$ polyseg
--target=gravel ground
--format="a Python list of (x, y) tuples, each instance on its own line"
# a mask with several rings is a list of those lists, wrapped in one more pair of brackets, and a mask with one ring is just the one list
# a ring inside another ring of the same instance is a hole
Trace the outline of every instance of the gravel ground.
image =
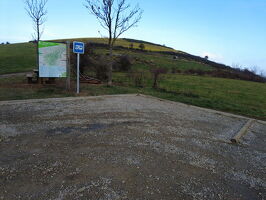
[(259, 121), (255, 122), (239, 145), (230, 144), (230, 140), (244, 125), (249, 119), (242, 117), (144, 96), (130, 95), (96, 97), (0, 102), (0, 199), (74, 200), (79, 199), (115, 200), (126, 199), (139, 200), (208, 199), (247, 200), (266, 199), (266, 123)]

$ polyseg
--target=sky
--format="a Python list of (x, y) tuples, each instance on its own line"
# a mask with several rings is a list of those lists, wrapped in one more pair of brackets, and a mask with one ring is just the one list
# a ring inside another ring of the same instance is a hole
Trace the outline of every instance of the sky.
[[(137, 4), (144, 10), (143, 16), (138, 26), (130, 30), (121, 36), (123, 38), (132, 38), (166, 45), (176, 49), (184, 51), (194, 55), (203, 56), (208, 55), (211, 60), (229, 65), (245, 67), (252, 69), (256, 69), (257, 73), (263, 72), (266, 76), (266, 0), (126, 0), (133, 6)], [(89, 14), (87, 10), (84, 6), (85, 0), (48, 0), (47, 8), (48, 12), (43, 35), (41, 40), (69, 38), (90, 37), (98, 37), (107, 36), (106, 32), (99, 24), (95, 17)], [(4, 42), (8, 41), (12, 43), (31, 41), (33, 32), (31, 19), (26, 14), (24, 0), (0, 0), (0, 42)]]

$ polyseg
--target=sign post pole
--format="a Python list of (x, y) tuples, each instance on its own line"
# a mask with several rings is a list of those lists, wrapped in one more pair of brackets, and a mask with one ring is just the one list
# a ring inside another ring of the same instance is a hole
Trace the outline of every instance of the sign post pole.
[(80, 76), (79, 72), (80, 73), (79, 71), (80, 67), (79, 69), (80, 61), (80, 54), (77, 54), (77, 94), (79, 94), (80, 90), (80, 79), (79, 74)]
[(74, 41), (73, 44), (73, 52), (77, 54), (77, 94), (81, 93), (80, 92), (80, 79), (79, 81), (80, 73), (79, 67), (80, 63), (80, 54), (84, 54), (84, 43), (82, 42), (78, 42)]

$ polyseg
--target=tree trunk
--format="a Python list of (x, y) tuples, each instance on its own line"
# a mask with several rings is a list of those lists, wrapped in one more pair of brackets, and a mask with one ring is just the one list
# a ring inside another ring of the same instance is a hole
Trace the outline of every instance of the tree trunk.
[(39, 48), (38, 41), (36, 41), (36, 67), (39, 71)]
[(37, 18), (36, 26), (37, 24), (37, 39), (38, 43), (40, 39), (40, 32), (39, 28), (40, 28), (39, 20)]
[(109, 59), (110, 57), (109, 61), (110, 63), (108, 65), (108, 75), (107, 73), (108, 77), (108, 84), (106, 85), (111, 86), (112, 86), (112, 75), (113, 61), (113, 49), (112, 45), (110, 45), (109, 50)]
[[(39, 69), (39, 43), (40, 37), (39, 26), (39, 22), (38, 19), (36, 24), (37, 26), (37, 34), (36, 49), (36, 55), (37, 53), (36, 58), (36, 67), (38, 71)], [(41, 81), (42, 84), (42, 78), (39, 79), (40, 75), (40, 70), (38, 73), (38, 81)]]
[(154, 75), (154, 79), (153, 88), (156, 89), (157, 89), (158, 86), (157, 81), (158, 77), (155, 73)]

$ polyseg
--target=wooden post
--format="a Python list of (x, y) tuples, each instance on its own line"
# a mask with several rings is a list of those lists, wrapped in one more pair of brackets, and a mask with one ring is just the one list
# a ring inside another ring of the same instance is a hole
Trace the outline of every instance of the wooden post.
[(241, 138), (247, 134), (248, 130), (252, 125), (255, 121), (254, 119), (250, 119), (241, 129), (231, 140), (232, 143), (239, 143)]
[[(36, 70), (40, 71), (39, 70), (39, 41), (38, 40), (34, 41), (36, 42)], [(39, 81), (37, 81), (39, 85), (41, 82), (41, 78), (39, 77), (39, 73), (35, 74), (37, 75), (37, 79)]]
[(71, 61), (70, 56), (71, 58), (70, 53), (71, 53), (70, 50), (70, 41), (67, 41), (67, 73), (66, 86), (66, 90), (70, 91), (70, 90), (71, 85), (70, 87), (71, 80)]

